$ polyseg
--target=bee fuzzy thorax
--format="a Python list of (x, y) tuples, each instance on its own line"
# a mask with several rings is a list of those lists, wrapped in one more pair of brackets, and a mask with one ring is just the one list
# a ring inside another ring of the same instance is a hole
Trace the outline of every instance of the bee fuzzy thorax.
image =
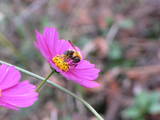
[(80, 52), (72, 50), (69, 50), (64, 53), (67, 57), (73, 59), (71, 60), (78, 59), (79, 59), (79, 62), (82, 58), (82, 57), (80, 53)]
[(78, 51), (74, 52), (73, 56), (77, 56), (81, 59), (82, 59), (82, 55), (81, 57), (80, 52), (76, 52)]

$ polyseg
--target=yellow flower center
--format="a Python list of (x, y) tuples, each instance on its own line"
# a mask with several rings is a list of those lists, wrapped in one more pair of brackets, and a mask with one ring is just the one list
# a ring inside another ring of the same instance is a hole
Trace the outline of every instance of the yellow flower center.
[(63, 71), (67, 72), (69, 69), (69, 64), (68, 63), (64, 61), (64, 56), (58, 56), (60, 55), (56, 56), (52, 59), (52, 60), (58, 68), (62, 70)]

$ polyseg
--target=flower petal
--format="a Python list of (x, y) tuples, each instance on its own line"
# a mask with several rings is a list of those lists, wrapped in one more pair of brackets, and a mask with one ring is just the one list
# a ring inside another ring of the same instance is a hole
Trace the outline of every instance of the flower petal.
[[(36, 30), (36, 34), (37, 42), (36, 40), (35, 45), (39, 50), (42, 54), (48, 61), (52, 59), (54, 56), (64, 54), (65, 51), (70, 50), (74, 50), (74, 49), (71, 45), (67, 40), (59, 40), (59, 36), (57, 30), (54, 28), (48, 27), (44, 30), (43, 34), (42, 34), (37, 31)], [(76, 48), (78, 52), (79, 51), (80, 53), (80, 50), (77, 46)]]
[(93, 88), (93, 87), (97, 87), (100, 85), (96, 82), (92, 80), (94, 80), (98, 77), (98, 73), (101, 71), (99, 69), (95, 68), (95, 65), (90, 63), (89, 62), (85, 60), (81, 60), (81, 61), (77, 66), (76, 68), (69, 70), (71, 71), (65, 72), (61, 72), (63, 76), (64, 75), (67, 78), (76, 82), (86, 87)]
[(11, 109), (15, 110), (19, 110), (20, 109), (15, 106), (11, 105), (7, 103), (4, 102), (6, 101), (1, 101), (0, 99), (0, 106)]
[(59, 44), (56, 46), (58, 46), (57, 49), (57, 54), (62, 55), (60, 54), (64, 54), (64, 52), (72, 48), (73, 49), (69, 42), (66, 40), (59, 40)]
[(85, 86), (86, 87), (91, 88), (100, 87), (100, 84), (94, 81), (82, 81), (81, 85)]
[(24, 81), (11, 88), (7, 89), (3, 91), (2, 92), (2, 96), (0, 98), (0, 102), (6, 103), (12, 106), (16, 106), (18, 108), (28, 107), (32, 105), (38, 98), (38, 94), (39, 93), (35, 92), (35, 89), (36, 87), (28, 82), (29, 81)]
[(46, 45), (47, 46), (49, 50), (52, 55), (52, 57), (57, 55), (57, 50), (59, 43), (59, 34), (56, 28), (46, 27), (43, 33), (43, 38), (44, 40), (42, 41), (45, 41)]
[(42, 34), (37, 31), (36, 30), (36, 34), (37, 42), (36, 40), (35, 45), (46, 59), (48, 60), (55, 56), (56, 56), (57, 52), (55, 51), (57, 51), (57, 47), (59, 42), (59, 36), (57, 30), (54, 28), (45, 28), (44, 32), (42, 33), (44, 34)]
[(8, 66), (4, 64), (3, 63), (0, 67), (0, 89), (3, 90), (11, 87), (16, 85), (19, 81), (21, 77), (21, 75), (19, 71), (15, 69), (16, 68), (12, 66)]

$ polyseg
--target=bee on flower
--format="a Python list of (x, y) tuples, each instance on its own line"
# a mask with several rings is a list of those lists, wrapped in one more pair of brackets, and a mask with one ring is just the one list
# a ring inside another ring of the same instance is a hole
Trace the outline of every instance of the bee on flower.
[(100, 71), (100, 70), (95, 67), (95, 65), (90, 63), (89, 61), (85, 60), (79, 48), (73, 45), (71, 41), (65, 40), (64, 39), (60, 40), (58, 32), (56, 29), (57, 28), (48, 27), (46, 28), (45, 28), (43, 33), (38, 33), (40, 32), (36, 31), (36, 36), (37, 40), (36, 40), (35, 44), (38, 49), (49, 63), (50, 63), (51, 67), (53, 68), (58, 72), (59, 72), (65, 77), (69, 80), (71, 80), (83, 86), (91, 88), (100, 86), (100, 84), (94, 81), (97, 78)]

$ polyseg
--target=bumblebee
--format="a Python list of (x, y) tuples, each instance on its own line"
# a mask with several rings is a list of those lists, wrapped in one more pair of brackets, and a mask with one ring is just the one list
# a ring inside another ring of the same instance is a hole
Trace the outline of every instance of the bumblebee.
[(81, 59), (81, 57), (79, 53), (79, 52), (73, 50), (69, 50), (65, 52), (66, 57), (72, 59), (73, 63), (79, 63)]
[(78, 51), (77, 52), (76, 48), (70, 40), (67, 41), (69, 42), (73, 49), (74, 50), (68, 50), (64, 53), (66, 57), (72, 60), (72, 62), (76, 64), (80, 62), (82, 58), (82, 57)]

